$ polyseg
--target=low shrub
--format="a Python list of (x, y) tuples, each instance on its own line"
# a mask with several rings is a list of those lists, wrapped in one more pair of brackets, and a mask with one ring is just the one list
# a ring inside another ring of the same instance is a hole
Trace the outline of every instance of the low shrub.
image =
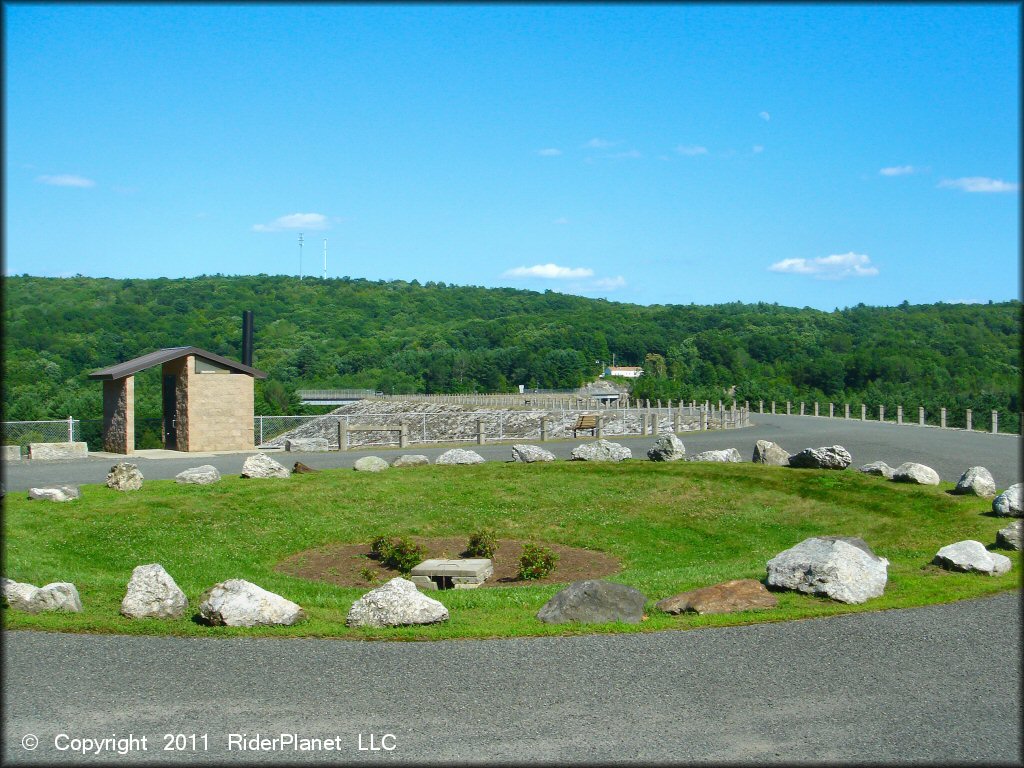
[(492, 558), (497, 547), (497, 537), (494, 531), (487, 529), (481, 529), (470, 534), (465, 552), (465, 556), (477, 558)]
[(371, 553), (371, 557), (381, 562), (387, 562), (393, 550), (394, 546), (393, 539), (389, 536), (382, 535), (374, 538), (371, 542), (370, 547)]
[(399, 571), (403, 575), (408, 574), (411, 569), (425, 559), (425, 551), (422, 546), (399, 538), (394, 542), (389, 555), (383, 560), (384, 564)]
[(518, 574), (520, 579), (528, 580), (544, 578), (554, 570), (559, 556), (548, 548), (529, 543), (524, 546), (519, 562), (519, 570)]

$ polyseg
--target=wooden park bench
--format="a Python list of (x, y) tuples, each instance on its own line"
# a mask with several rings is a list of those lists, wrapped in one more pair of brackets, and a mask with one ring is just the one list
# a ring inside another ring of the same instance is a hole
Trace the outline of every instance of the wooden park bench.
[(592, 436), (596, 434), (597, 424), (597, 415), (580, 415), (575, 424), (572, 428), (571, 427), (574, 439), (578, 431), (583, 431), (590, 430)]

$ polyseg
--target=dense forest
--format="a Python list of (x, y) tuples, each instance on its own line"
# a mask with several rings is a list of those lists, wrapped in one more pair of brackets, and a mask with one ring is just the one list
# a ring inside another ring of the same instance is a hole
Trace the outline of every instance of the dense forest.
[[(257, 414), (301, 413), (296, 388), (358, 387), (393, 393), (494, 392), (530, 388), (571, 388), (594, 379), (608, 363), (645, 366), (646, 375), (633, 384), (635, 395), (655, 399), (718, 399), (729, 393), (739, 400), (814, 401), (912, 407), (923, 404), (931, 414), (946, 405), (953, 425), (966, 407), (974, 407), (979, 427), (992, 408), (1001, 411), (1003, 431), (1013, 429), (1021, 406), (1021, 303), (899, 305), (895, 307), (858, 306), (830, 312), (772, 304), (670, 305), (639, 306), (547, 292), (343, 278), (327, 280), (281, 276), (207, 276), (183, 279), (40, 278), (23, 275), (4, 278), (3, 339), (3, 403), (5, 420), (102, 417), (101, 385), (86, 379), (88, 372), (165, 347), (192, 345), (240, 360), (242, 310), (255, 311), (254, 365), (268, 373), (267, 381), (257, 381)], [(160, 416), (159, 370), (153, 369), (136, 377), (136, 414), (139, 419)]]

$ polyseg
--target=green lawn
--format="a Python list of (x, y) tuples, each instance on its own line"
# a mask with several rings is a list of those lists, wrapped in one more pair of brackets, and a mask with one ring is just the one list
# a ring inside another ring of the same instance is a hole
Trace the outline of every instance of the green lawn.
[[(738, 464), (626, 462), (619, 464), (560, 462), (531, 465), (493, 462), (472, 466), (424, 466), (369, 474), (340, 469), (276, 480), (247, 480), (232, 475), (211, 486), (179, 485), (172, 481), (146, 481), (140, 492), (117, 492), (100, 485), (83, 485), (81, 499), (62, 504), (28, 500), (23, 493), (9, 494), (4, 501), (5, 577), (39, 586), (58, 580), (76, 584), (84, 605), (83, 613), (30, 615), (4, 609), (4, 628), (218, 637), (243, 636), (429, 639), (649, 631), (785, 620), (946, 602), (1019, 588), (1020, 553), (1008, 552), (1014, 568), (1000, 578), (947, 572), (928, 564), (940, 546), (969, 538), (991, 545), (1008, 519), (989, 516), (990, 501), (947, 494), (950, 484), (934, 487), (905, 486), (853, 471), (833, 472)], [(292, 553), (332, 543), (367, 543), (376, 535), (464, 536), (481, 527), (493, 528), (501, 538), (554, 542), (613, 553), (625, 566), (613, 579), (636, 588), (648, 596), (647, 620), (638, 625), (552, 626), (536, 621), (534, 614), (561, 586), (500, 587), (430, 593), (448, 607), (451, 619), (440, 625), (382, 630), (348, 629), (344, 623), (348, 608), (365, 590), (307, 581), (276, 572), (273, 566)], [(653, 608), (653, 602), (685, 590), (737, 578), (764, 579), (768, 559), (812, 535), (858, 535), (890, 562), (886, 594), (859, 607), (784, 591), (775, 610), (716, 616), (668, 616)], [(207, 627), (191, 620), (127, 620), (117, 612), (133, 567), (153, 562), (162, 564), (188, 596), (192, 615), (204, 590), (228, 577), (248, 580), (301, 604), (310, 618), (296, 627), (252, 628)]]

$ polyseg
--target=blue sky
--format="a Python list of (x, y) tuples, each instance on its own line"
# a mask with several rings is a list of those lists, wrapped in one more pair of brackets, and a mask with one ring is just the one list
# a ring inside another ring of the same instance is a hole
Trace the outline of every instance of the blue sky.
[(323, 274), (323, 239), (328, 239), (328, 275), (553, 290), (645, 305), (765, 301), (816, 307), (1012, 299), (1019, 295), (1020, 8), (1017, 4), (783, 5), (45, 5), (5, 3), (5, 274), (172, 277), (212, 274), (300, 274), (298, 234), (303, 233), (302, 270), (307, 280)]

